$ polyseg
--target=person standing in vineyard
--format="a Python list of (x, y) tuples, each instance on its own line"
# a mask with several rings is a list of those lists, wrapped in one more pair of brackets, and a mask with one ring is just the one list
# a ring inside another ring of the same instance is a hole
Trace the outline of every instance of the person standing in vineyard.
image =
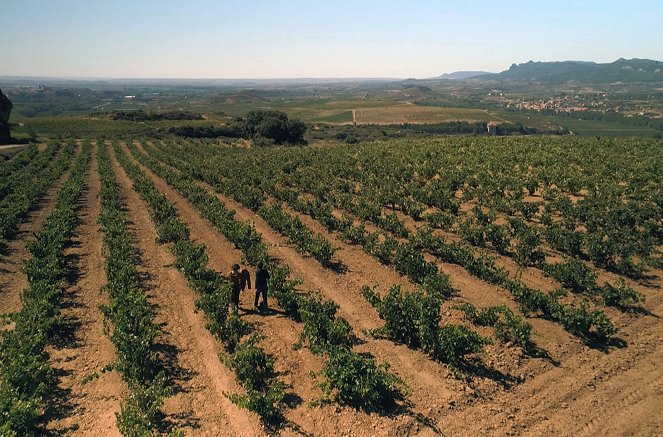
[[(258, 262), (256, 271), (255, 276), (255, 295), (254, 306), (262, 311), (266, 310), (268, 308), (267, 301), (268, 285), (268, 281), (270, 277), (269, 273), (264, 267), (263, 262)], [(260, 294), (262, 294), (262, 301), (260, 307), (258, 307), (258, 302)]]
[(233, 264), (231, 271), (228, 276), (232, 286), (231, 295), (231, 304), (234, 312), (239, 312), (240, 292), (247, 288), (251, 289), (251, 283), (250, 274), (247, 269), (240, 270), (239, 264)]

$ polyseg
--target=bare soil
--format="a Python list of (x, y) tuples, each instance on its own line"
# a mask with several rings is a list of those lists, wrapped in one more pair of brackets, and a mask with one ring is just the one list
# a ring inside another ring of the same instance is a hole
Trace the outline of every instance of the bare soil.
[(81, 436), (120, 435), (115, 426), (115, 412), (119, 411), (120, 400), (126, 393), (126, 388), (117, 372), (104, 372), (104, 368), (115, 359), (114, 347), (108, 337), (104, 334), (103, 317), (98, 305), (107, 302), (107, 296), (102, 293), (102, 287), (106, 282), (102, 249), (103, 236), (97, 223), (100, 211), (99, 194), (100, 183), (97, 167), (97, 155), (94, 147), (87, 177), (87, 188), (85, 192), (73, 243), (66, 251), (65, 255), (72, 271), (71, 284), (66, 290), (61, 315), (67, 324), (55, 343), (47, 349), (53, 367), (59, 375), (58, 392), (55, 414), (48, 427), (52, 432), (63, 434), (74, 433)]
[(222, 348), (205, 327), (204, 315), (195, 312), (196, 294), (188, 287), (185, 277), (173, 266), (175, 259), (166, 246), (156, 244), (156, 232), (149, 216), (147, 206), (132, 188), (131, 180), (113, 157), (113, 164), (120, 186), (120, 193), (132, 222), (130, 227), (142, 261), (139, 270), (144, 276), (149, 289), (149, 299), (156, 313), (155, 322), (161, 326), (162, 334), (158, 340), (159, 357), (174, 390), (174, 395), (166, 399), (163, 410), (169, 427), (183, 430), (189, 435), (239, 435), (246, 436), (262, 434), (262, 429), (254, 415), (238, 408), (227, 399), (223, 392), (235, 392), (239, 390), (232, 371), (223, 366), (217, 355)]
[[(66, 170), (46, 192), (44, 196), (35, 204), (17, 226), (16, 232), (7, 243), (5, 252), (0, 255), (0, 314), (8, 314), (19, 311), (21, 307), (20, 297), (22, 292), (28, 285), (27, 276), (20, 270), (30, 255), (26, 248), (25, 243), (32, 238), (33, 234), (41, 229), (48, 215), (53, 211), (58, 192), (62, 185), (69, 177), (70, 171)], [(77, 153), (81, 150), (79, 146)]]
[[(323, 393), (315, 385), (315, 381), (309, 373), (321, 371), (323, 361), (322, 357), (314, 356), (305, 348), (294, 351), (291, 346), (300, 339), (301, 325), (286, 318), (276, 310), (264, 317), (252, 309), (254, 296), (252, 292), (241, 295), (241, 312), (246, 320), (257, 325), (258, 330), (268, 337), (261, 345), (276, 358), (275, 366), (285, 384), (290, 385), (294, 407), (286, 411), (286, 417), (292, 424), (291, 432), (294, 429), (317, 435), (338, 435), (339, 430), (347, 430), (348, 435), (387, 435), (396, 428), (415, 427), (417, 421), (426, 421), (415, 417), (416, 413), (392, 417), (361, 413), (353, 409), (334, 406), (326, 406), (311, 408), (309, 404), (321, 398)], [(241, 261), (240, 253), (208, 222), (201, 218), (193, 206), (164, 182), (143, 166), (144, 171), (178, 208), (182, 220), (190, 227), (192, 239), (206, 243), (210, 267), (220, 272), (227, 273), (232, 263)], [(399, 360), (406, 360), (409, 354), (419, 354), (418, 358), (425, 366), (434, 369), (428, 371), (426, 377), (421, 379), (431, 382), (431, 392), (440, 387), (442, 398), (450, 393), (438, 379), (439, 372), (446, 372), (443, 366), (432, 362), (418, 353), (401, 346), (401, 353), (397, 355)], [(273, 245), (265, 233), (263, 239), (270, 248), (270, 254), (281, 258), (285, 250), (292, 252), (289, 256), (294, 258), (283, 259), (295, 272), (295, 277), (299, 277), (297, 268), (290, 261), (297, 259), (313, 264), (318, 262), (311, 259), (303, 260), (294, 249), (285, 245)], [(383, 340), (384, 349), (397, 348), (391, 343)], [(267, 229), (259, 228), (257, 221), (262, 219), (256, 216), (254, 222), (259, 232)], [(420, 377), (423, 372), (419, 369), (410, 372), (417, 372)], [(312, 290), (304, 283), (302, 289)], [(376, 356), (380, 362), (384, 361), (384, 357)], [(270, 301), (270, 306), (275, 306), (274, 301)]]
[[(319, 291), (340, 305), (339, 313), (347, 318), (363, 343), (355, 348), (391, 365), (391, 370), (410, 386), (411, 414), (388, 420), (372, 415), (355, 421), (346, 429), (346, 408), (337, 408), (332, 417), (318, 415), (321, 409), (308, 409), (309, 421), (298, 420), (297, 424), (316, 435), (418, 435), (423, 434), (470, 435), (663, 435), (663, 415), (657, 412), (663, 404), (663, 371), (658, 363), (663, 359), (663, 326), (660, 321), (663, 305), (661, 272), (652, 272), (654, 278), (648, 286), (626, 281), (647, 296), (645, 313), (629, 313), (609, 308), (605, 310), (619, 329), (620, 342), (605, 348), (591, 348), (556, 324), (542, 319), (529, 318), (536, 332), (536, 344), (550, 354), (551, 359), (525, 357), (519, 349), (501, 343), (487, 347), (484, 359), (488, 376), (475, 377), (469, 384), (454, 379), (445, 367), (432, 362), (422, 354), (383, 340), (374, 340), (364, 331), (381, 325), (376, 313), (358, 292), (362, 285), (381, 284), (379, 291), (385, 292), (385, 284), (412, 285), (392, 269), (381, 265), (358, 247), (345, 244), (308, 216), (296, 214), (311, 230), (322, 233), (338, 250), (334, 259), (348, 269), (342, 274), (323, 267), (312, 258), (302, 255), (258, 216), (231, 199), (216, 194), (239, 219), (253, 223), (274, 256), (278, 257), (292, 269), (295, 277), (303, 279), (303, 289)], [(457, 295), (445, 307), (447, 320), (458, 322), (458, 315), (449, 307), (455, 303), (466, 301), (482, 306), (504, 304), (515, 309), (517, 305), (506, 291), (477, 279), (458, 266), (437, 263), (449, 277)], [(523, 278), (529, 285), (553, 290), (558, 284), (534, 268), (524, 273)], [(182, 198), (176, 203), (184, 215), (196, 215), (195, 209)], [(514, 268), (513, 261), (505, 257), (497, 257), (507, 269)], [(178, 196), (161, 181), (158, 188)]]
[[(334, 259), (342, 269), (323, 268), (315, 259), (301, 254), (258, 216), (230, 198), (216, 194), (239, 219), (252, 222), (268, 246), (269, 252), (291, 268), (294, 277), (302, 279), (302, 292), (318, 291), (339, 305), (339, 314), (348, 320), (359, 340), (354, 349), (384, 363), (409, 386), (408, 404), (391, 413), (367, 413), (335, 405), (311, 406), (323, 395), (311, 373), (320, 372), (324, 359), (313, 354), (305, 347), (295, 350), (291, 346), (298, 341), (303, 326), (285, 317), (272, 299), (266, 316), (253, 310), (253, 291), (242, 293), (240, 314), (267, 338), (260, 343), (274, 358), (279, 378), (288, 385), (287, 423), (281, 435), (352, 436), (454, 435), (590, 436), (663, 435), (663, 325), (660, 318), (663, 314), (663, 271), (652, 271), (648, 284), (626, 281), (647, 296), (643, 312), (628, 312), (610, 308), (605, 310), (618, 328), (618, 341), (606, 347), (592, 348), (550, 321), (530, 317), (537, 345), (550, 354), (550, 359), (526, 357), (518, 347), (501, 344), (489, 345), (481, 358), (485, 368), (469, 382), (457, 380), (446, 366), (432, 361), (423, 353), (369, 335), (367, 331), (382, 325), (377, 313), (360, 294), (362, 285), (378, 285), (378, 293), (385, 293), (392, 283), (415, 289), (414, 284), (354, 246), (342, 242), (312, 218), (292, 211), (311, 229), (324, 235), (338, 249)], [(230, 403), (223, 392), (242, 392), (232, 372), (218, 359), (223, 346), (206, 330), (203, 314), (195, 312), (196, 293), (190, 289), (183, 275), (173, 266), (174, 258), (167, 246), (156, 244), (156, 234), (145, 203), (132, 188), (131, 181), (113, 157), (113, 163), (141, 261), (138, 270), (143, 274), (162, 334), (158, 337), (160, 361), (175, 393), (164, 402), (164, 431), (181, 428), (187, 436), (266, 435), (257, 416)], [(77, 435), (117, 435), (114, 414), (126, 389), (117, 374), (100, 370), (113, 359), (113, 347), (104, 335), (99, 304), (107, 298), (98, 291), (105, 282), (101, 234), (97, 222), (99, 181), (94, 158), (75, 242), (65, 254), (75, 268), (67, 292), (63, 314), (73, 328), (49, 352), (60, 379), (55, 412), (48, 428), (54, 433)], [(20, 291), (28, 284), (19, 269), (27, 254), (22, 240), (39, 228), (50, 211), (62, 178), (19, 228), (19, 238), (10, 242), (10, 252), (0, 265), (0, 313), (20, 309)], [(233, 263), (241, 261), (241, 254), (185, 199), (156, 175), (142, 168), (174, 205), (191, 231), (191, 239), (206, 244), (210, 267), (225, 274)], [(456, 294), (443, 308), (444, 322), (465, 323), (452, 305), (463, 301), (482, 306), (505, 304), (514, 309), (518, 307), (507, 291), (479, 280), (458, 266), (437, 262), (441, 270), (449, 275)], [(528, 284), (548, 291), (558, 285), (538, 270), (525, 271), (523, 278)], [(498, 262), (509, 270), (516, 268), (510, 259), (498, 256)], [(615, 279), (614, 275), (603, 272), (599, 281)], [(481, 334), (491, 333), (479, 327)]]

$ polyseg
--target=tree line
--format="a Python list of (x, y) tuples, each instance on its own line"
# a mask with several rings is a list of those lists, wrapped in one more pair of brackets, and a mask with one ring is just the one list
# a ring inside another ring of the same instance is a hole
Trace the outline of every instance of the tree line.
[(221, 137), (253, 139), (255, 144), (262, 146), (289, 144), (307, 144), (304, 135), (307, 129), (306, 124), (297, 119), (290, 119), (284, 112), (271, 110), (255, 110), (247, 113), (244, 118), (239, 117), (229, 124), (217, 127), (213, 126), (202, 127), (184, 126), (172, 127), (167, 131), (172, 134), (189, 138), (217, 138)]

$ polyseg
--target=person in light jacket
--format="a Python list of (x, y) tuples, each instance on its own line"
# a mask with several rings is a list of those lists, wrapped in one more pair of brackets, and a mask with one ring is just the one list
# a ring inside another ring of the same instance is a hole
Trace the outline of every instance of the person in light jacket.
[(227, 276), (231, 283), (231, 305), (234, 312), (239, 311), (240, 296), (240, 292), (247, 288), (251, 289), (251, 281), (250, 274), (247, 269), (240, 270), (239, 264), (233, 264), (231, 271)]

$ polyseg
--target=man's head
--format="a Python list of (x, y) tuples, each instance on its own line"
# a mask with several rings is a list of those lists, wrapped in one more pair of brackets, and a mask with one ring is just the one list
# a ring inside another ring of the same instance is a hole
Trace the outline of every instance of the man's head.
[(257, 264), (257, 268), (262, 269), (264, 266), (263, 262), (261, 261), (260, 260)]
[(232, 270), (234, 271), (238, 271), (240, 268), (239, 264), (233, 264), (232, 266)]

